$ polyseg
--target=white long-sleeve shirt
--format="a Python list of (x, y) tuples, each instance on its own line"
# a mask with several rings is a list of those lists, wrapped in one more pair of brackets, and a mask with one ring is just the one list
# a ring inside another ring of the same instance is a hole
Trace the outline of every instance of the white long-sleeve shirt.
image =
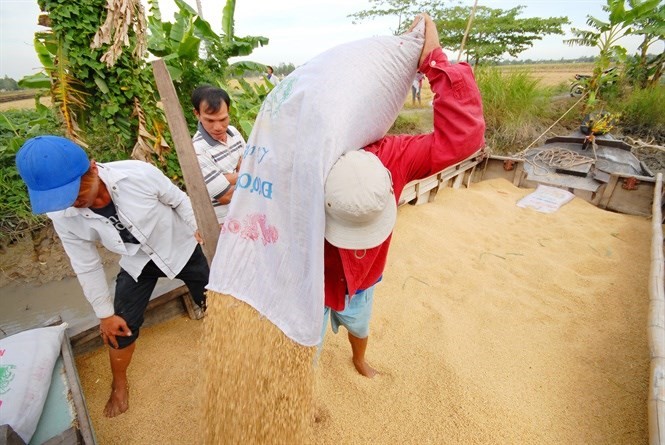
[(60, 238), (83, 290), (85, 296), (92, 306), (98, 319), (114, 315), (113, 303), (105, 276), (101, 259), (95, 246), (99, 241), (109, 250), (121, 255), (120, 266), (136, 280), (147, 263), (151, 260), (170, 278), (174, 278), (187, 263), (197, 244), (194, 234), (197, 227), (191, 203), (187, 195), (172, 183), (162, 172), (152, 165), (141, 161), (130, 160), (97, 164), (100, 178), (107, 188), (117, 209), (118, 218), (140, 244), (125, 244), (113, 224), (106, 218), (86, 208), (69, 208), (62, 211), (48, 213)]

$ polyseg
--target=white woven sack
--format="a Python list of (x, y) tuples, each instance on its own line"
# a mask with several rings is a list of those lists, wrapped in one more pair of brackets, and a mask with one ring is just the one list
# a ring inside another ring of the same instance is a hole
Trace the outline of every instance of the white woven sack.
[(233, 200), (219, 240), (208, 288), (217, 292), (229, 294), (250, 304), (296, 342), (308, 346), (316, 345), (320, 339), (323, 315), (323, 249), (325, 220), (324, 205), (324, 182), (335, 161), (345, 152), (361, 148), (383, 137), (398, 115), (414, 77), (424, 40), (424, 25), (422, 21), (411, 33), (399, 36), (374, 37), (338, 46), (319, 55), (287, 76), (266, 98), (248, 141)]
[(60, 353), (63, 338), (67, 323), (63, 323), (58, 326), (33, 329), (10, 336), (0, 340), (0, 425), (9, 424), (25, 443), (29, 443), (35, 431), (41, 415), (51, 382), (51, 377), (56, 360)]

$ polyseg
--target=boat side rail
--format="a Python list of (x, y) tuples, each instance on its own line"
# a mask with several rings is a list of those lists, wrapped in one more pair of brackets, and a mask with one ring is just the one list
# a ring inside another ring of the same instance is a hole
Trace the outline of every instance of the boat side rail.
[(663, 189), (662, 184), (662, 173), (657, 173), (652, 210), (652, 229), (651, 262), (649, 286), (648, 340), (650, 355), (650, 364), (648, 409), (649, 443), (653, 445), (665, 445), (665, 297), (662, 210)]
[(453, 188), (459, 188), (463, 184), (464, 180), (471, 177), (476, 166), (481, 163), (484, 157), (484, 151), (481, 149), (465, 159), (438, 172), (428, 177), (421, 179), (412, 181), (406, 184), (400, 196), (398, 206), (406, 204), (421, 205), (434, 200), (437, 193), (440, 189), (450, 186)]

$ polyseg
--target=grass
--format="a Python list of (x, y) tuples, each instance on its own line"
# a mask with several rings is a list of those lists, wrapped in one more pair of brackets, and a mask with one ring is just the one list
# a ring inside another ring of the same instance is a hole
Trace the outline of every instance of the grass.
[(661, 85), (648, 89), (635, 91), (622, 101), (613, 106), (620, 110), (622, 115), (621, 122), (622, 126), (626, 129), (630, 129), (632, 133), (649, 138), (665, 139), (665, 85)]
[[(575, 102), (567, 94), (570, 85), (563, 80), (568, 74), (560, 78), (558, 84), (552, 83), (551, 78), (548, 85), (542, 82), (539, 74), (520, 66), (519, 68), (495, 67), (476, 69), (475, 74), (483, 99), (484, 114), (487, 125), (486, 137), (488, 146), (495, 154), (507, 154), (519, 152), (533, 142)], [(432, 93), (428, 84), (424, 82), (421, 95), (421, 104), (412, 104), (410, 91), (405, 100), (404, 108), (390, 130), (389, 134), (418, 134), (432, 131), (432, 116), (431, 107)], [(579, 112), (574, 110), (551, 132), (567, 134), (580, 120)], [(576, 69), (560, 70), (567, 73)]]

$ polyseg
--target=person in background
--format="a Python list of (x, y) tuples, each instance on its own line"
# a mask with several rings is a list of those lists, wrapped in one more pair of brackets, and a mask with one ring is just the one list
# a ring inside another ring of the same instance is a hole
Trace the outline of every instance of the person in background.
[[(86, 297), (100, 321), (100, 334), (109, 351), (112, 376), (111, 394), (104, 410), (104, 416), (114, 417), (126, 411), (129, 405), (129, 388), (127, 372), (144, 319), (144, 314), (159, 277), (178, 278), (185, 282), (197, 306), (198, 318), (202, 317), (206, 307), (205, 287), (208, 283), (209, 267), (202, 250), (192, 207), (188, 196), (171, 182), (160, 170), (148, 163), (135, 160), (100, 163), (90, 160), (83, 149), (69, 140), (58, 136), (40, 136), (27, 140), (16, 155), (17, 170), (27, 186), (33, 214), (48, 214), (68, 256)], [(110, 251), (120, 255), (120, 270), (116, 279), (115, 298), (111, 298), (101, 258), (97, 250), (98, 242)]]
[(225, 90), (208, 85), (204, 85), (195, 89), (192, 94), (191, 99), (195, 114), (198, 120), (198, 127), (192, 141), (207, 189), (219, 223), (222, 224), (228, 211), (228, 207), (233, 196), (240, 166), (246, 143), (241, 133), (234, 127), (230, 125), (229, 113), (231, 102), (229, 95)]
[(421, 105), (421, 96), (422, 82), (425, 75), (418, 70), (412, 82), (411, 90), (412, 92), (412, 105), (415, 105), (416, 99), (417, 99), (419, 105)]
[(268, 82), (274, 87), (278, 85), (280, 81), (279, 80), (278, 78), (274, 73), (272, 66), (266, 66), (266, 69), (267, 73), (265, 77)]
[(434, 94), (433, 107), (433, 132), (429, 134), (387, 136), (359, 150), (348, 152), (341, 156), (333, 166), (325, 182), (325, 204), (326, 220), (324, 250), (324, 278), (325, 304), (322, 343), (329, 317), (334, 333), (341, 324), (347, 329), (355, 369), (364, 376), (372, 377), (378, 372), (369, 365), (365, 357), (375, 286), (382, 278), (397, 212), (397, 203), (404, 187), (409, 181), (427, 177), (465, 159), (483, 147), (485, 126), (480, 95), (471, 67), (467, 63), (451, 64), (442, 50), (435, 25), (428, 15), (417, 16), (412, 28), (421, 20), (425, 20), (425, 40), (419, 61), (419, 70), (427, 76)]

